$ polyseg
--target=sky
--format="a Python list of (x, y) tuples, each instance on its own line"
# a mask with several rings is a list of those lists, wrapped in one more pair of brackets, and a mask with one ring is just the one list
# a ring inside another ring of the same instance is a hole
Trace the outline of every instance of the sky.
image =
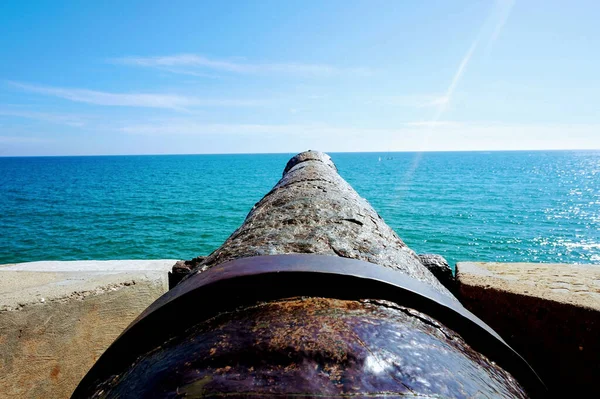
[(562, 149), (600, 149), (600, 1), (505, 0), (341, 1), (72, 1), (7, 1), (0, 2), (0, 156), (235, 153), (292, 153), (310, 149), (333, 152), (360, 151), (438, 151)]

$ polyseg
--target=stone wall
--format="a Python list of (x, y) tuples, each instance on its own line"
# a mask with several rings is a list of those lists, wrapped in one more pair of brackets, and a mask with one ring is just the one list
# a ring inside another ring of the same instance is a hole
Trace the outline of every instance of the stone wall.
[(458, 297), (465, 307), (474, 313), (495, 330), (518, 352), (527, 360), (543, 379), (554, 397), (600, 397), (600, 387), (597, 380), (600, 375), (600, 265), (539, 264), (523, 263), (484, 263), (464, 262), (457, 264)]
[(153, 261), (107, 261), (37, 262), (0, 266), (0, 398), (68, 398), (84, 375), (97, 359), (135, 317), (168, 289), (167, 272), (175, 261), (171, 260)]

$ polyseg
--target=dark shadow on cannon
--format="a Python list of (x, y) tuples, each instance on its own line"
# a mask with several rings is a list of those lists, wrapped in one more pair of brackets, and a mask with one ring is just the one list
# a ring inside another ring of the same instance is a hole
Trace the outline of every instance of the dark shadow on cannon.
[(252, 210), (241, 227), (215, 252), (199, 261), (180, 283), (141, 314), (102, 356), (76, 389), (73, 398), (92, 397), (391, 397), (510, 398), (544, 397), (546, 388), (526, 362), (491, 329), (464, 308), (374, 211), (338, 174), (328, 156), (317, 152), (306, 152), (291, 158), (279, 183)]

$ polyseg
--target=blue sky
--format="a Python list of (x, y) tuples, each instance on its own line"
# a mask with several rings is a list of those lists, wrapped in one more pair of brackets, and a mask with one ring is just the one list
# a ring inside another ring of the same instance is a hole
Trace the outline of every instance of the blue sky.
[(600, 148), (600, 2), (594, 1), (310, 1), (137, 1), (67, 2), (55, 1), (5, 1), (0, 4), (0, 156), (30, 155), (298, 152), (309, 148), (330, 151), (388, 151), (562, 149)]

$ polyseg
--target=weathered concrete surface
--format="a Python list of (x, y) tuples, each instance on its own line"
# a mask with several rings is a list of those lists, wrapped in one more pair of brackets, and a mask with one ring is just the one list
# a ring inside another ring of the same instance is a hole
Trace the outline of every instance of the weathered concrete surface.
[(167, 290), (167, 272), (174, 260), (154, 261), (103, 261), (37, 262), (0, 266), (0, 398), (68, 398), (79, 381), (96, 360), (133, 319), (151, 303)]
[(457, 264), (456, 272), (459, 289), (459, 298), (466, 307), (492, 327), (515, 349), (527, 359), (557, 397), (600, 397), (600, 386), (597, 381), (600, 376), (600, 265), (535, 264), (525, 263), (481, 263), (465, 262)]
[(454, 275), (450, 266), (445, 258), (440, 255), (434, 254), (419, 254), (418, 256), (421, 262), (443, 285), (454, 294), (456, 287), (456, 283)]
[(222, 246), (203, 260), (186, 278), (221, 263), (234, 259), (253, 256), (298, 253), (311, 253), (359, 259), (395, 269), (432, 286), (442, 293), (454, 298), (450, 292), (423, 266), (417, 256), (383, 220), (365, 199), (361, 197), (338, 173), (335, 166), (328, 155), (320, 152), (308, 151), (297, 155), (290, 160), (284, 170), (283, 177), (269, 193), (252, 208), (245, 221), (225, 242)]

